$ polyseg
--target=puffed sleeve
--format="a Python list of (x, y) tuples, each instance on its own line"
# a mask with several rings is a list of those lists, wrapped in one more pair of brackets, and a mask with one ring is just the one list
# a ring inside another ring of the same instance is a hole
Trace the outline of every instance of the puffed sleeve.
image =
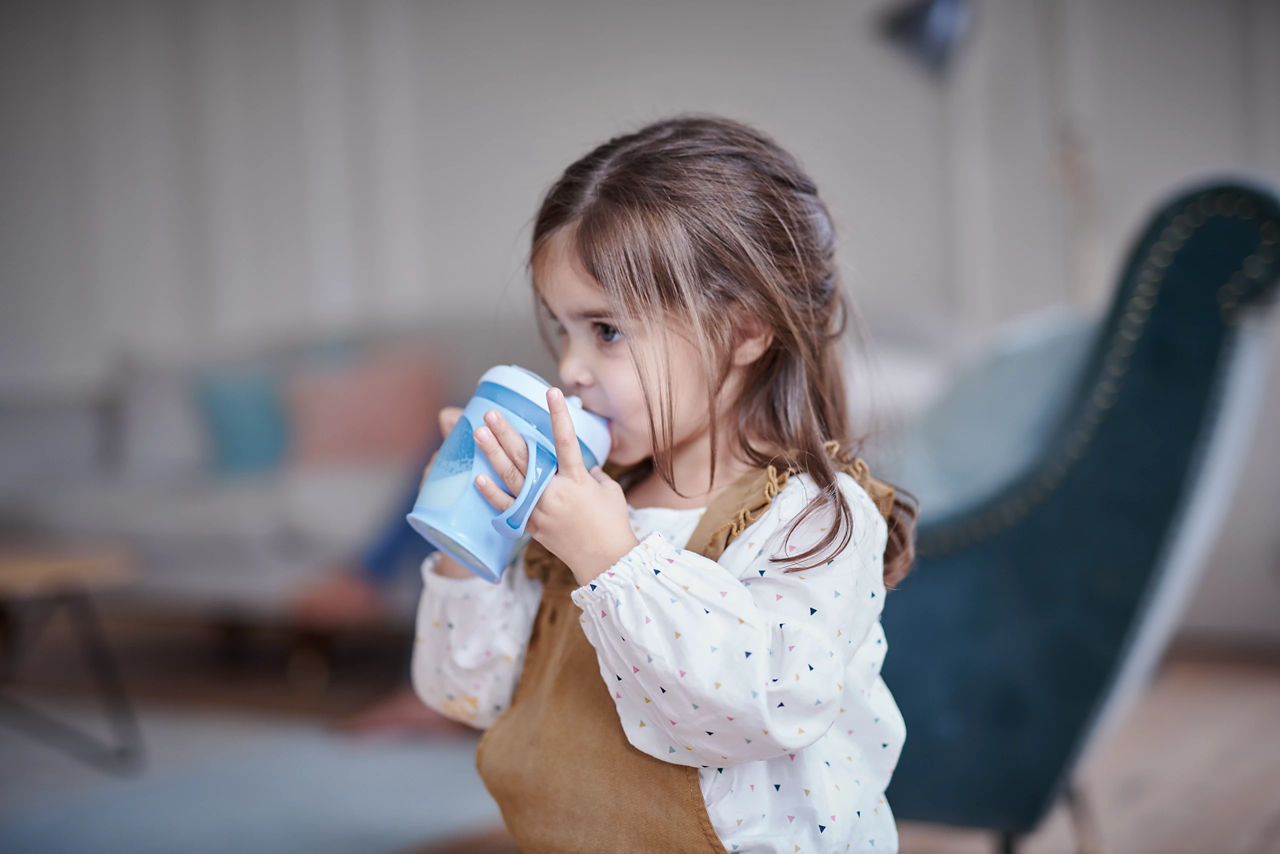
[(511, 566), (497, 585), (478, 578), (458, 579), (438, 575), (434, 570), (441, 553), (429, 555), (422, 563), (423, 590), (416, 617), (416, 636), (411, 665), (412, 682), (418, 696), (432, 708), (453, 719), (480, 729), (487, 728), (509, 704), (521, 671), (541, 592), (541, 583), (526, 576), (522, 560)]
[(813, 512), (787, 537), (790, 527), (817, 489), (806, 476), (794, 476), (764, 515), (733, 542), (718, 562), (674, 546), (657, 532), (648, 535), (612, 568), (574, 593), (585, 634), (596, 649), (602, 678), (609, 686), (628, 741), (647, 754), (675, 764), (715, 766), (775, 758), (811, 744), (829, 728), (839, 712), (848, 664), (879, 618), (884, 596), (883, 553), (888, 527), (870, 499), (851, 477), (839, 476), (853, 514), (849, 545), (814, 568), (793, 572), (769, 558), (800, 554), (820, 540), (835, 517), (829, 508)]

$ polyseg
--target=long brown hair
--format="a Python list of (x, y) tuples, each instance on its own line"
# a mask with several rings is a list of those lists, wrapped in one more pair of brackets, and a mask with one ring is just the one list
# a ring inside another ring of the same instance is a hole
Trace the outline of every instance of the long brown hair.
[[(714, 116), (681, 115), (611, 139), (570, 165), (547, 193), (535, 218), (529, 264), (531, 269), (550, 239), (564, 232), (587, 272), (600, 284), (623, 323), (645, 330), (668, 330), (673, 322), (691, 338), (707, 368), (708, 396), (714, 412), (731, 369), (731, 352), (747, 328), (765, 328), (773, 337), (765, 352), (751, 364), (729, 411), (736, 413), (734, 446), (743, 459), (758, 467), (773, 464), (808, 473), (821, 491), (795, 522), (826, 505), (837, 509), (837, 519), (817, 544), (793, 558), (804, 569), (845, 548), (852, 537), (852, 513), (838, 486), (836, 466), (823, 444), (835, 440), (849, 457), (863, 444), (851, 438), (840, 344), (852, 309), (839, 284), (832, 220), (813, 183), (792, 156), (763, 134), (741, 123)], [(649, 409), (654, 471), (675, 489), (670, 454), (673, 430), (669, 356), (655, 376), (640, 375)], [(891, 587), (907, 574), (913, 561), (916, 504), (897, 488), (884, 559), (884, 583)], [(716, 418), (710, 418), (711, 468), (715, 471)]]

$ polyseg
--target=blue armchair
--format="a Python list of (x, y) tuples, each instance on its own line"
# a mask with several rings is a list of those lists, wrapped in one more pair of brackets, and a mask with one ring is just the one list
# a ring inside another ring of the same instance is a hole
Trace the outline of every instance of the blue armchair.
[(880, 470), (920, 498), (916, 567), (887, 601), (883, 621), (890, 645), (883, 675), (906, 718), (907, 740), (887, 796), (898, 818), (994, 830), (1007, 850), (1038, 825), (1061, 795), (1078, 805), (1070, 777), (1080, 758), (1144, 686), (1165, 647), (1213, 537), (1240, 465), (1265, 375), (1264, 317), (1280, 276), (1280, 205), (1270, 191), (1238, 182), (1196, 188), (1161, 205), (1132, 248), (1111, 305), (1100, 321), (1062, 321), (994, 354), (951, 384), (946, 395), (906, 433), (900, 458), (886, 460)]

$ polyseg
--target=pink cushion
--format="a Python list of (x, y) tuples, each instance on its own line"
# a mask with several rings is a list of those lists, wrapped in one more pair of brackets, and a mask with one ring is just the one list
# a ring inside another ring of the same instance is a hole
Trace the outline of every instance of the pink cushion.
[(309, 366), (298, 370), (288, 381), (286, 398), (293, 430), (291, 457), (296, 464), (305, 465), (374, 460), (401, 459), (407, 461), (421, 460), (437, 433), (437, 413), (444, 404), (442, 397), (444, 363), (425, 347), (376, 348), (347, 363)]

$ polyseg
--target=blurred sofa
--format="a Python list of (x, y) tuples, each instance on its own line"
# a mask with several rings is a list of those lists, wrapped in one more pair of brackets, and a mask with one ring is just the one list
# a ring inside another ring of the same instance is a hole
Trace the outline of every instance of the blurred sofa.
[[(0, 393), (0, 530), (74, 540), (101, 539), (133, 547), (142, 578), (118, 596), (128, 604), (211, 617), (278, 619), (299, 588), (360, 551), (400, 511), (395, 505), (435, 440), (435, 415), (441, 405), (464, 402), (482, 371), (497, 363), (518, 363), (553, 378), (555, 367), (526, 318), (499, 315), (425, 324), (409, 332), (325, 338), (214, 358), (173, 360), (132, 356), (112, 366), (109, 382), (82, 394), (20, 398)], [(856, 410), (881, 427), (883, 440), (938, 392), (944, 361), (927, 346), (878, 346), (875, 366), (857, 363), (849, 391)], [(401, 572), (386, 598), (394, 620), (411, 614), (418, 586), (414, 572)], [(877, 458), (873, 442), (866, 456)]]
[(243, 617), (278, 615), (298, 589), (359, 549), (391, 516), (395, 502), (436, 438), (435, 412), (447, 401), (449, 368), (438, 348), (407, 337), (369, 335), (315, 341), (206, 361), (122, 360), (103, 387), (81, 396), (0, 400), (0, 524), (8, 533), (66, 540), (105, 540), (129, 545), (138, 558), (141, 580), (122, 595), (141, 605)]

